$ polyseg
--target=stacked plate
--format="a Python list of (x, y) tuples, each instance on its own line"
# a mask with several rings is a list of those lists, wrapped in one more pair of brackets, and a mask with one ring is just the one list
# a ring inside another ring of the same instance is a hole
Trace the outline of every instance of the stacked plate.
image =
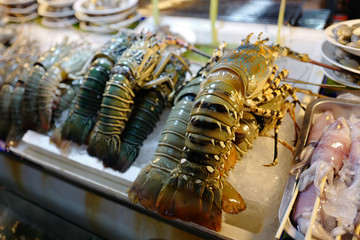
[(37, 0), (0, 0), (0, 12), (3, 12), (4, 14), (5, 21), (16, 22), (23, 22), (31, 20), (37, 17), (38, 16), (37, 11), (38, 5), (36, 1)]
[(337, 23), (330, 26), (325, 30), (326, 40), (322, 45), (322, 54), (324, 63), (331, 64), (347, 71), (349, 73), (343, 73), (337, 72), (324, 68), (325, 75), (331, 79), (341, 84), (351, 87), (360, 89), (360, 19), (356, 19)]
[(137, 12), (137, 8), (138, 0), (125, 0), (103, 1), (77, 0), (74, 4), (75, 15), (80, 21), (80, 28), (86, 31), (91, 31), (95, 32), (108, 33), (116, 32), (122, 28), (126, 28), (137, 22), (141, 19), (141, 15)]
[(72, 25), (78, 22), (78, 19), (75, 17), (73, 8), (72, 7), (75, 1), (76, 0), (37, 0), (39, 4), (38, 10), (38, 14), (43, 17), (41, 19), (41, 24), (48, 27), (63, 27), (67, 26)]

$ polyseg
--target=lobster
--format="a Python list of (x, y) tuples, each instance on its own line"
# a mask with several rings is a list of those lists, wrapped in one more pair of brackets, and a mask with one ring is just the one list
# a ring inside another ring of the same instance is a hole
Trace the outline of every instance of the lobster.
[[(63, 85), (61, 86), (59, 85), (67, 79), (73, 79), (81, 77), (81, 70), (86, 67), (86, 63), (91, 56), (93, 52), (87, 47), (80, 49), (76, 50), (60, 61), (51, 66), (51, 68), (45, 73), (40, 81), (38, 89), (38, 113), (41, 124), (41, 128), (44, 130), (49, 130), (53, 119), (53, 109), (57, 108), (60, 100), (58, 100), (61, 94), (61, 89), (70, 89)], [(70, 90), (70, 92), (74, 97), (74, 92)]]
[(7, 76), (5, 82), (0, 91), (0, 112), (1, 116), (0, 125), (0, 139), (5, 140), (9, 134), (10, 128), (13, 122), (11, 110), (15, 107), (21, 107), (12, 103), (12, 96), (17, 86), (18, 81), (20, 81), (26, 78), (29, 72), (30, 68), (29, 64), (25, 63), (25, 64), (19, 66)]
[(26, 81), (25, 89), (24, 94), (22, 106), (23, 109), (22, 114), (23, 122), (23, 126), (25, 130), (31, 129), (32, 130), (38, 130), (38, 123), (39, 118), (38, 111), (38, 91), (39, 85), (43, 75), (55, 64), (69, 54), (73, 47), (76, 47), (73, 45), (69, 45), (67, 42), (67, 38), (65, 38), (64, 41), (58, 44), (51, 48), (46, 52), (34, 63), (32, 68)]
[[(87, 151), (91, 156), (95, 156), (104, 162), (118, 161), (120, 155), (121, 143), (120, 136), (131, 113), (134, 102), (135, 92), (141, 89), (157, 85), (163, 82), (170, 82), (169, 78), (155, 79), (164, 69), (171, 58), (164, 54), (166, 48), (170, 45), (182, 45), (175, 39), (168, 38), (164, 39), (159, 39), (154, 35), (149, 35), (141, 34), (122, 55), (113, 69), (111, 77), (107, 83), (103, 95), (98, 121), (91, 136)], [(178, 56), (172, 52), (169, 52), (170, 56)]]
[[(157, 123), (165, 105), (169, 105), (172, 100), (171, 97), (184, 82), (186, 72), (190, 69), (184, 58), (172, 56), (169, 61), (164, 70), (159, 76), (152, 76), (157, 79), (167, 79), (166, 81), (149, 89), (145, 89), (141, 90), (137, 93), (134, 101), (135, 105), (131, 115), (127, 122), (124, 130), (121, 135), (121, 145), (119, 159), (115, 164), (109, 164), (115, 169), (124, 172), (130, 167), (138, 155), (143, 142), (152, 131)], [(167, 62), (164, 59), (163, 62)]]
[(128, 195), (129, 199), (134, 202), (138, 202), (148, 209), (154, 211), (156, 210), (156, 202), (161, 188), (172, 170), (176, 167), (180, 160), (184, 144), (187, 122), (190, 115), (191, 108), (195, 99), (196, 95), (199, 91), (201, 82), (204, 80), (204, 75), (220, 58), (222, 56), (225, 49), (225, 44), (222, 44), (218, 49), (214, 51), (212, 56), (206, 65), (199, 70), (195, 76), (191, 79), (178, 91), (174, 100), (174, 105), (171, 110), (161, 133), (159, 142), (152, 160), (150, 164), (143, 168), (135, 180), (129, 188)]
[(60, 127), (57, 131), (60, 136), (54, 137), (52, 138), (57, 145), (61, 145), (62, 140), (70, 140), (79, 144), (88, 144), (90, 134), (97, 120), (103, 93), (105, 88), (105, 84), (109, 79), (111, 71), (118, 57), (126, 50), (133, 40), (136, 34), (128, 34), (125, 30), (111, 37), (113, 38), (103, 46), (92, 58), (91, 65), (87, 70), (84, 77), (84, 81), (80, 88), (79, 92), (76, 97), (74, 106), (65, 122)]
[[(58, 106), (53, 112), (53, 116), (55, 127), (59, 127), (63, 121), (63, 114), (66, 110), (71, 109), (74, 105), (74, 100), (78, 91), (80, 87), (79, 82), (80, 84), (80, 81), (74, 82), (76, 81), (71, 81), (71, 83), (66, 84), (68, 83), (61, 84), (59, 85), (59, 89), (61, 93), (61, 95)], [(65, 113), (66, 117), (69, 115)]]
[(16, 147), (21, 140), (25, 132), (23, 128), (22, 117), (22, 105), (23, 97), (25, 89), (25, 82), (22, 80), (18, 80), (16, 84), (16, 86), (12, 93), (10, 104), (11, 125), (5, 142), (6, 146), (12, 146)]
[[(298, 98), (294, 89), (288, 84), (280, 84), (281, 80), (288, 74), (286, 69), (277, 74), (277, 67), (274, 63), (279, 55), (292, 57), (301, 61), (305, 61), (306, 55), (298, 54), (278, 46), (266, 46), (267, 39), (261, 39), (261, 33), (255, 43), (250, 43), (251, 33), (236, 50), (223, 58), (213, 67), (201, 85), (200, 91), (197, 95), (192, 108), (186, 129), (184, 147), (182, 151), (182, 157), (177, 165), (169, 174), (158, 195), (155, 208), (160, 215), (167, 218), (193, 222), (216, 231), (221, 230), (222, 210), (231, 213), (237, 213), (244, 210), (245, 206), (239, 193), (226, 181), (227, 173), (236, 164), (236, 159), (247, 151), (251, 146), (251, 142), (259, 135), (267, 136), (270, 129), (274, 129), (275, 147), (273, 162), (265, 166), (273, 166), (277, 164), (277, 154), (278, 132), (284, 116), (288, 111), (292, 117), (296, 103), (304, 109)], [(246, 132), (251, 125), (253, 137)], [(285, 100), (289, 95), (293, 98), (292, 102)], [(232, 203), (232, 198), (240, 199)]]

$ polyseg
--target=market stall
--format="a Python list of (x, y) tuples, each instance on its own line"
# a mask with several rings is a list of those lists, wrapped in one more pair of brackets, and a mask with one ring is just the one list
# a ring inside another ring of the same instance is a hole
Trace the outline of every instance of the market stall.
[[(221, 227), (210, 230), (208, 226), (192, 222), (206, 222), (206, 220), (183, 221), (178, 219), (172, 220), (129, 198), (129, 190), (136, 181), (139, 174), (147, 166), (155, 166), (150, 164), (156, 151), (163, 130), (171, 110), (169, 106), (163, 109), (153, 131), (146, 137), (134, 162), (123, 167), (111, 165), (114, 160), (102, 156), (111, 155), (111, 150), (106, 149), (101, 153), (89, 149), (90, 144), (97, 146), (102, 143), (91, 143), (67, 142), (65, 148), (54, 140), (54, 129), (40, 131), (29, 128), (25, 131), (18, 145), (8, 145), (0, 155), (0, 183), (12, 193), (3, 195), (9, 199), (14, 193), (81, 228), (81, 234), (112, 239), (152, 239), (156, 238), (173, 239), (271, 239), (284, 237), (284, 232), (297, 239), (305, 238), (290, 220), (289, 213), (295, 200), (292, 198), (299, 174), (290, 174), (293, 164), (298, 160), (292, 151), (296, 146), (290, 146), (298, 137), (294, 124), (309, 124), (309, 119), (304, 118), (305, 112), (302, 108), (310, 105), (328, 85), (323, 85), (324, 77), (331, 78), (333, 71), (308, 62), (303, 62), (287, 57), (279, 56), (275, 63), (279, 70), (288, 69), (289, 75), (281, 81), (288, 83), (297, 90), (296, 94), (301, 104), (295, 108), (293, 119), (289, 115), (285, 116), (279, 129), (279, 138), (282, 142), (277, 145), (277, 166), (265, 167), (274, 160), (274, 138), (261, 134), (238, 163), (226, 174), (227, 180), (246, 202), (246, 210), (236, 214), (223, 213), (221, 217)], [(132, 2), (128, 2), (129, 13), (116, 16), (116, 23), (112, 22), (114, 16), (96, 16), (90, 9), (88, 13), (83, 8), (82, 1), (76, 1), (74, 7), (74, 16), (80, 20), (79, 29), (70, 25), (59, 27), (54, 25), (45, 27), (43, 21), (49, 14), (42, 14), (41, 23), (37, 19), (21, 24), (8, 23), (25, 36), (30, 36), (41, 52), (47, 51), (67, 37), (69, 42), (82, 46), (90, 46), (88, 52), (96, 57), (87, 57), (94, 65), (85, 69), (85, 73), (75, 80), (92, 79), (90, 69), (97, 69), (107, 66), (107, 61), (112, 61), (111, 53), (104, 48), (114, 36), (109, 33), (140, 20), (127, 34), (140, 34), (158, 31), (158, 25), (167, 27), (170, 33), (182, 36), (185, 41), (205, 55), (211, 55), (212, 50), (218, 46), (218, 42), (225, 42), (227, 46), (226, 51), (230, 52), (252, 33), (250, 43), (257, 41), (258, 35), (262, 33), (261, 39), (269, 38), (268, 45), (277, 43), (299, 53), (308, 55), (312, 62), (329, 64), (329, 55), (333, 54), (331, 47), (327, 47), (325, 31), (291, 26), (278, 26), (270, 24), (243, 23), (195, 18), (167, 16), (141, 18)], [(90, 105), (91, 99), (84, 100), (78, 94), (74, 105), (62, 114), (63, 118), (56, 123), (58, 128), (85, 105)], [(119, 84), (113, 75), (124, 70), (121, 66), (130, 66), (122, 62), (114, 67), (106, 85), (107, 97), (114, 93), (109, 91)], [(189, 58), (190, 71), (194, 74), (206, 61), (191, 58), (193, 53)], [(341, 84), (340, 89), (344, 90), (343, 86), (357, 88), (357, 84), (337, 75), (333, 80)], [(108, 112), (98, 109), (99, 116), (103, 117), (102, 123), (97, 123), (94, 131), (102, 133), (107, 131), (98, 126), (104, 122)], [(298, 154), (307, 139), (298, 139)], [(129, 59), (134, 55), (124, 47), (125, 54)], [(91, 23), (99, 21), (111, 21), (97, 26)], [(37, 118), (38, 122), (45, 126), (43, 118)], [(212, 172), (213, 168), (208, 164), (207, 171)], [(187, 72), (186, 79), (191, 79), (191, 74)], [(87, 128), (77, 124), (77, 129)], [(133, 91), (126, 90), (130, 96)], [(121, 98), (128, 98), (125, 93)], [(306, 138), (304, 132), (300, 137)], [(32, 116), (28, 117), (29, 125)], [(343, 113), (337, 110), (339, 116)], [(101, 106), (107, 105), (103, 101)], [(29, 104), (27, 110), (32, 109)], [(126, 20), (120, 21), (123, 16)], [(85, 88), (81, 85), (83, 93)]]

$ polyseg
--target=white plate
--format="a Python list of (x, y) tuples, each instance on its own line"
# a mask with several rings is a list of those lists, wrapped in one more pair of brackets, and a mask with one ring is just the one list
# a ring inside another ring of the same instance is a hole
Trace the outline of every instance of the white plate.
[(350, 67), (348, 67), (340, 63), (335, 60), (335, 53), (336, 46), (332, 45), (330, 42), (326, 41), (324, 41), (321, 48), (322, 52), (322, 56), (329, 62), (334, 65), (346, 70), (350, 71), (357, 74), (360, 74), (360, 70), (355, 69)]
[[(15, 8), (11, 7), (0, 6), (0, 10), (6, 13), (21, 14), (26, 14), (35, 11), (37, 9), (38, 5), (35, 1), (34, 4), (28, 6), (24, 8), (20, 8), (16, 7)], [(10, 4), (9, 6), (11, 6)]]
[(95, 10), (89, 9), (84, 6), (88, 3), (89, 3), (89, 0), (79, 0), (74, 3), (73, 7), (75, 11), (93, 15), (106, 15), (110, 14), (119, 13), (127, 10), (137, 5), (138, 1), (139, 0), (128, 0), (122, 5), (116, 8), (112, 8), (100, 10)]
[(70, 19), (55, 19), (58, 21), (54, 21), (50, 18), (46, 17), (42, 17), (41, 20), (41, 24), (47, 27), (56, 28), (69, 26), (74, 24), (78, 23), (78, 19), (74, 18)]
[(7, 5), (11, 5), (26, 4), (33, 2), (34, 2), (35, 4), (36, 0), (0, 0), (0, 4)]
[(111, 33), (116, 32), (122, 28), (125, 28), (137, 21), (141, 19), (141, 18), (143, 16), (138, 13), (133, 17), (120, 22), (114, 24), (102, 25), (87, 25), (87, 23), (81, 21), (79, 25), (82, 30), (95, 32), (102, 33)]
[[(340, 84), (350, 87), (358, 89), (360, 89), (360, 85), (357, 84), (353, 82), (349, 81), (345, 78), (339, 76), (334, 73), (334, 71), (327, 68), (323, 68), (324, 73), (327, 77)], [(322, 59), (322, 62), (328, 64), (332, 64), (326, 60), (327, 59)]]
[(58, 0), (37, 0), (38, 3), (41, 4), (55, 6), (59, 7), (62, 6), (69, 6), (73, 5), (76, 0), (60, 0), (62, 1)]
[(102, 15), (96, 16), (97, 15), (90, 16), (85, 13), (77, 11), (75, 12), (75, 16), (80, 20), (90, 22), (101, 25), (104, 24), (110, 24), (121, 21), (125, 19), (131, 14), (135, 12), (137, 8), (137, 6), (134, 6), (128, 10), (117, 14), (106, 15)]
[(350, 26), (357, 23), (360, 23), (360, 19), (354, 19), (356, 20), (352, 20), (340, 22), (327, 27), (325, 31), (326, 39), (333, 44), (342, 48), (346, 51), (350, 53), (355, 55), (360, 56), (360, 49), (344, 45), (338, 42), (335, 34), (333, 30), (339, 26), (340, 25), (344, 24)]
[(74, 15), (74, 11), (70, 9), (70, 10), (61, 11), (57, 12), (48, 11), (48, 5), (39, 4), (41, 5), (38, 7), (38, 11), (39, 15), (46, 17), (56, 18), (65, 17), (73, 16)]
[(29, 21), (34, 19), (39, 16), (38, 15), (37, 12), (35, 12), (26, 16), (23, 16), (22, 18), (10, 16), (5, 16), (4, 19), (5, 22), (15, 22), (20, 23), (24, 21)]

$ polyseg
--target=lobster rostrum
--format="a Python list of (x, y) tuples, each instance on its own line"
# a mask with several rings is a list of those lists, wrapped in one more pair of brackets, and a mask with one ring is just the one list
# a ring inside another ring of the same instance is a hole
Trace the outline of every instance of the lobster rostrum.
[[(42, 130), (49, 130), (53, 119), (53, 110), (57, 109), (60, 101), (62, 92), (66, 95), (66, 92), (69, 88), (65, 82), (65, 80), (75, 79), (83, 77), (81, 71), (84, 67), (93, 53), (89, 47), (83, 47), (85, 48), (80, 48), (72, 52), (62, 60), (54, 64), (44, 75), (41, 80), (39, 84), (38, 93), (38, 114), (40, 119), (41, 125)], [(71, 96), (74, 96), (73, 92)]]
[[(170, 44), (175, 45), (181, 45), (174, 39), (169, 38), (163, 39), (158, 39), (155, 35), (141, 34), (122, 55), (113, 69), (110, 80), (107, 82), (103, 96), (99, 118), (91, 137), (88, 148), (88, 153), (93, 156), (97, 157), (104, 162), (117, 162), (120, 156), (121, 142), (120, 137), (125, 127), (125, 124), (130, 116), (134, 103), (135, 92), (139, 91), (140, 89), (147, 88), (166, 82), (173, 82), (166, 78), (157, 78), (164, 70), (172, 56), (178, 56), (172, 52), (164, 56), (165, 50)], [(166, 61), (162, 61), (165, 57)]]
[[(289, 55), (288, 49), (277, 46), (266, 46), (267, 39), (261, 40), (261, 33), (255, 43), (250, 43), (251, 33), (237, 49), (227, 56), (222, 58), (211, 70), (203, 83), (192, 108), (185, 135), (185, 145), (180, 162), (170, 174), (159, 194), (156, 204), (156, 210), (164, 217), (181, 219), (185, 221), (191, 221), (217, 231), (221, 229), (222, 211), (237, 213), (246, 207), (239, 201), (237, 205), (222, 200), (229, 199), (237, 192), (225, 181), (228, 171), (234, 166), (236, 157), (241, 149), (240, 145), (245, 142), (242, 155), (251, 145), (241, 124), (248, 125), (244, 121), (254, 124), (259, 125), (259, 122), (254, 122), (257, 116), (264, 119), (264, 126), (254, 132), (256, 137), (258, 130), (264, 134), (271, 129), (275, 129), (275, 150), (273, 163), (267, 166), (277, 165), (277, 134), (285, 113), (292, 110), (297, 102), (301, 105), (297, 98), (294, 89), (288, 84), (279, 84), (288, 72), (284, 70), (277, 75), (277, 67), (274, 63), (278, 55)], [(293, 98), (293, 102), (281, 101), (289, 95)], [(302, 55), (292, 54), (291, 57), (302, 60)]]
[(94, 56), (91, 62), (91, 66), (87, 70), (84, 77), (84, 81), (81, 86), (79, 92), (76, 97), (74, 106), (65, 122), (60, 127), (56, 132), (58, 136), (51, 138), (60, 146), (63, 140), (69, 140), (81, 144), (88, 144), (90, 134), (97, 120), (99, 110), (106, 82), (108, 81), (111, 73), (111, 70), (119, 57), (126, 50), (133, 40), (136, 34), (130, 34), (124, 31), (122, 31), (112, 37), (112, 39), (103, 46)]
[(153, 130), (162, 113), (163, 109), (167, 106), (171, 104), (173, 95), (185, 81), (186, 73), (190, 70), (186, 60), (180, 56), (175, 56), (169, 53), (166, 57), (162, 58), (161, 62), (157, 68), (162, 69), (162, 64), (166, 64), (165, 69), (161, 72), (156, 70), (152, 77), (155, 78), (152, 82), (162, 82), (162, 83), (148, 89), (141, 89), (139, 92), (135, 93), (134, 108), (129, 119), (126, 123), (125, 128), (121, 135), (121, 144), (119, 160), (109, 166), (124, 173), (128, 169), (135, 160), (138, 155), (143, 142)]

